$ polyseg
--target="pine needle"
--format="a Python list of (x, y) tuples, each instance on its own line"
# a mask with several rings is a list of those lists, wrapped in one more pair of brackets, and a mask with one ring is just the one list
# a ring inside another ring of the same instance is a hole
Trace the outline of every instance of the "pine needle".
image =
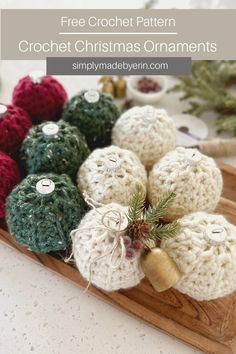
[(159, 221), (159, 220), (166, 212), (170, 204), (174, 199), (175, 197), (175, 193), (171, 191), (165, 192), (162, 196), (156, 203), (153, 207), (149, 207), (149, 208), (146, 214), (146, 222), (149, 224), (153, 224)]
[(180, 224), (176, 221), (173, 222), (168, 224), (161, 224), (157, 226), (154, 226), (150, 231), (147, 237), (147, 239), (154, 241), (158, 241), (160, 240), (172, 238), (176, 236), (180, 230)]
[(144, 210), (145, 198), (146, 196), (142, 186), (137, 184), (135, 190), (135, 191), (131, 199), (128, 211), (128, 218), (130, 222), (133, 222), (137, 220), (142, 218)]

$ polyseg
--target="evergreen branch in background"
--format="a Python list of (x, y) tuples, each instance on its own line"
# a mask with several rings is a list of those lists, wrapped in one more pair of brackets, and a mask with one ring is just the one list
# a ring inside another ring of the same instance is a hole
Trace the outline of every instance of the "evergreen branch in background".
[(151, 225), (159, 221), (160, 218), (166, 213), (167, 209), (172, 201), (173, 201), (175, 197), (175, 193), (170, 191), (169, 191), (165, 193), (164, 193), (162, 197), (156, 202), (154, 206), (150, 206), (147, 211), (146, 213), (146, 217), (145, 219), (147, 223)]
[(216, 125), (219, 131), (223, 130), (226, 131), (235, 131), (236, 133), (236, 113), (233, 115), (221, 115), (218, 119), (216, 123)]
[(236, 81), (236, 61), (198, 61), (193, 63), (192, 70), (192, 75), (179, 77), (180, 83), (173, 87), (170, 91), (179, 92), (183, 93), (181, 100), (188, 100), (190, 107), (184, 112), (199, 116), (201, 116), (204, 112), (211, 111), (215, 111), (219, 114), (219, 118), (217, 122), (217, 126), (219, 131), (225, 130), (232, 131), (236, 134), (236, 98), (231, 95), (228, 89), (230, 85), (234, 84)]
[(145, 198), (146, 196), (144, 190), (141, 185), (136, 185), (135, 191), (131, 199), (128, 211), (128, 220), (131, 222), (133, 222), (137, 220), (142, 218), (144, 210)]

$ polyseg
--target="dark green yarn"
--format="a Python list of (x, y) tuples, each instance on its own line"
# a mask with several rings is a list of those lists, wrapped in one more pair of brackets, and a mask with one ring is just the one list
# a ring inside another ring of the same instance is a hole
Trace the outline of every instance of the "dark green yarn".
[(88, 144), (91, 149), (107, 146), (111, 144), (111, 131), (114, 125), (120, 114), (118, 107), (115, 104), (111, 96), (101, 93), (99, 101), (94, 103), (89, 103), (85, 100), (84, 95), (85, 91), (81, 91), (75, 96), (65, 104), (64, 110), (63, 114), (62, 119), (79, 128), (79, 129), (85, 136)]
[(26, 169), (29, 174), (51, 172), (58, 174), (66, 173), (74, 180), (80, 166), (89, 155), (89, 150), (84, 137), (76, 127), (70, 125), (62, 120), (57, 123), (59, 130), (55, 137), (49, 137), (44, 134), (42, 130), (43, 127), (50, 122), (45, 122), (30, 129), (29, 133), (23, 142), (21, 152), (21, 157)]
[[(85, 204), (79, 191), (73, 184), (67, 175), (44, 174), (42, 175), (30, 175), (25, 179), (12, 191), (7, 200), (6, 213), (7, 224), (12, 237), (19, 243), (25, 246), (35, 252), (42, 253), (63, 250), (71, 245), (70, 232), (77, 226), (85, 212)], [(55, 190), (51, 195), (43, 196), (38, 193), (36, 189), (36, 183), (43, 178), (50, 178), (55, 184)]]

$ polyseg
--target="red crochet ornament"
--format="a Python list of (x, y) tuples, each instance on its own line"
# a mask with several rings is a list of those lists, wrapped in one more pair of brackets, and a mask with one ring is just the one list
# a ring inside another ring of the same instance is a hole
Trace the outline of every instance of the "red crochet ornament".
[(64, 88), (57, 80), (50, 76), (46, 76), (41, 72), (32, 72), (31, 74), (21, 79), (15, 87), (13, 92), (13, 96), (12, 100), (14, 104), (26, 110), (29, 114), (33, 122), (36, 123), (46, 120), (54, 121), (60, 119), (65, 101), (67, 100), (67, 94)]
[(0, 218), (4, 217), (5, 215), (5, 204), (7, 196), (8, 196), (14, 187), (14, 186), (20, 182), (20, 173), (17, 165), (15, 161), (10, 157), (4, 153), (0, 151)]
[(0, 150), (12, 154), (16, 153), (19, 149), (22, 143), (28, 132), (29, 128), (31, 128), (32, 124), (31, 120), (27, 112), (22, 109), (22, 108), (11, 105), (6, 105), (0, 104)]

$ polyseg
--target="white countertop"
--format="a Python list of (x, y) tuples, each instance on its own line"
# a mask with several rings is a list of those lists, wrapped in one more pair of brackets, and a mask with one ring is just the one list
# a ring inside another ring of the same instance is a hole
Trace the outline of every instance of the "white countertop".
[(0, 332), (0, 354), (88, 354), (92, 353), (97, 354), (138, 354), (150, 353), (161, 354), (191, 354), (200, 352), (189, 347), (136, 319), (108, 305), (87, 293), (83, 294), (78, 287), (54, 273), (28, 259), (16, 251), (0, 243), (0, 257), (1, 261), (0, 272)]
[[(88, 294), (83, 294), (78, 287), (54, 273), (28, 259), (0, 242), (0, 333), (0, 354), (90, 354), (117, 354), (121, 353), (138, 354), (154, 353), (167, 354), (191, 354), (200, 352), (124, 313)], [(19, 62), (11, 61), (1, 62), (0, 71), (1, 86), (0, 91), (0, 102), (9, 104), (13, 87), (20, 78), (32, 70), (39, 69), (45, 69), (45, 63), (41, 61), (23, 61)], [(63, 1), (45, 0), (39, 2), (27, 0), (19, 2), (15, 0), (4, 0), (4, 8), (18, 8), (20, 4), (22, 8), (37, 7), (46, 8), (112, 8), (111, 1), (101, 1), (97, 3), (91, 0), (84, 2), (72, 0)], [(96, 87), (97, 80), (96, 76), (78, 77), (63, 77), (57, 77), (65, 86), (70, 96), (76, 93), (79, 89)], [(170, 115), (182, 110), (176, 95), (174, 99), (161, 101), (160, 106), (167, 108)], [(137, 8), (142, 6), (143, 1), (119, 1), (119, 8)], [(210, 115), (207, 119), (210, 130), (210, 135), (214, 137), (215, 131), (213, 125), (214, 117)], [(224, 160), (236, 165), (236, 157)], [(168, 0), (168, 5), (172, 6), (177, 2)], [(185, 5), (190, 1), (182, 1)]]

